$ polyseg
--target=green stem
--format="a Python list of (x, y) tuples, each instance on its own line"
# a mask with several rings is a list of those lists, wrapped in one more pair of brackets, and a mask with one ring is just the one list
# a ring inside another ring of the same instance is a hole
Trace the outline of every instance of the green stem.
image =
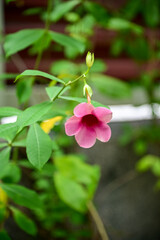
[(102, 240), (109, 240), (109, 238), (106, 231), (103, 223), (93, 203), (90, 201), (88, 205), (88, 209), (96, 225)]
[[(50, 15), (52, 8), (52, 0), (48, 0), (47, 13), (47, 15), (45, 25), (45, 33), (47, 33), (50, 27)], [(41, 61), (43, 53), (44, 52), (40, 50), (37, 56), (34, 69), (37, 70), (39, 67), (39, 65)], [(45, 40), (45, 34), (43, 36), (44, 38), (44, 42)]]

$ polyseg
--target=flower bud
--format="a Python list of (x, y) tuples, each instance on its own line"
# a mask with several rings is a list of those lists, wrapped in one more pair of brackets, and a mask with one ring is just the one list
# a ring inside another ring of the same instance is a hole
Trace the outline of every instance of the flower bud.
[(89, 67), (87, 68), (91, 68), (94, 62), (94, 53), (88, 52), (86, 58), (86, 65)]
[(87, 93), (88, 93), (90, 97), (92, 96), (93, 92), (91, 87), (86, 83), (85, 84), (83, 90), (84, 97)]

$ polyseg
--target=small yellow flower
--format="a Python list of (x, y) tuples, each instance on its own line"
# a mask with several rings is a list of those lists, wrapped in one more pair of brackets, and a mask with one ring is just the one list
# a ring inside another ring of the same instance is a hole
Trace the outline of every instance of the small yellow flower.
[(44, 132), (48, 134), (57, 122), (61, 121), (62, 117), (63, 116), (57, 116), (55, 117), (42, 122), (40, 125)]
[(0, 207), (6, 205), (7, 204), (8, 198), (6, 193), (0, 186)]

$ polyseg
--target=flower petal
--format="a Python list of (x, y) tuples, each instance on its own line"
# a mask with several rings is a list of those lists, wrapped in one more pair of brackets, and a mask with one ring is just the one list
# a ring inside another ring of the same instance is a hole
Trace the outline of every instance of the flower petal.
[(97, 125), (95, 129), (97, 139), (101, 141), (101, 142), (105, 142), (109, 141), (109, 140), (111, 136), (111, 131), (110, 127), (106, 124), (100, 124), (102, 125)]
[(88, 103), (81, 103), (77, 105), (74, 109), (74, 113), (76, 117), (82, 117), (86, 115), (91, 114), (91, 113), (94, 109), (93, 105)]
[(105, 121), (106, 123), (110, 122), (110, 121), (112, 117), (112, 111), (104, 107), (98, 107), (94, 109), (92, 113), (93, 114), (101, 121)]
[(67, 120), (65, 124), (65, 131), (68, 136), (72, 136), (78, 133), (81, 127), (81, 118), (78, 118), (74, 116), (73, 116)]
[(87, 128), (86, 126), (83, 126), (80, 130), (75, 136), (75, 138), (77, 142), (81, 147), (85, 148), (89, 148), (93, 146), (95, 144), (96, 140), (96, 134), (94, 130), (95, 129), (90, 128)]

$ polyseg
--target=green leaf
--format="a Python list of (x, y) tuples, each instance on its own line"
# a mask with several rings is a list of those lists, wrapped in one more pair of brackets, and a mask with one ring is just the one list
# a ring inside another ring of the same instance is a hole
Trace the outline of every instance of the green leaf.
[(9, 34), (6, 36), (4, 45), (4, 49), (7, 57), (11, 56), (13, 54), (17, 53), (17, 52), (22, 50), (28, 47), (34, 43), (36, 41), (43, 35), (44, 31), (43, 29), (23, 29), (25, 30), (21, 30), (15, 33)]
[(131, 90), (129, 84), (125, 83), (126, 82), (121, 81), (118, 79), (108, 76), (100, 74), (93, 74), (92, 77), (92, 83), (98, 91), (106, 96), (108, 96), (112, 98), (123, 98), (130, 97), (131, 95)]
[(27, 207), (31, 209), (41, 208), (42, 207), (42, 203), (40, 199), (38, 194), (34, 191), (22, 186), (14, 184), (10, 184), (0, 183), (0, 185), (2, 188), (7, 194), (15, 203), (20, 205), (23, 206)]
[(137, 34), (142, 34), (143, 32), (143, 28), (140, 26), (124, 19), (120, 18), (112, 18), (107, 22), (106, 27), (107, 29), (116, 30), (114, 31), (130, 30)]
[[(160, 158), (157, 157), (157, 158), (153, 164), (152, 169), (152, 171), (154, 174), (155, 175), (158, 177), (160, 177)], [(156, 158), (156, 157), (155, 156), (155, 158)]]
[(156, 161), (159, 161), (159, 158), (153, 155), (147, 155), (145, 156), (139, 160), (137, 164), (136, 163), (136, 168), (137, 170), (142, 172), (146, 171), (151, 168)]
[(14, 219), (18, 226), (27, 233), (31, 235), (35, 236), (37, 232), (37, 228), (35, 224), (29, 217), (24, 214), (19, 210), (13, 207), (10, 207), (10, 208), (12, 211)]
[(53, 11), (51, 13), (49, 17), (51, 21), (55, 22), (59, 20), (61, 18), (68, 12), (73, 9), (76, 5), (80, 3), (80, 1), (78, 0), (71, 0), (73, 1), (61, 2), (61, 4), (57, 4)]
[(82, 4), (84, 4), (84, 6), (87, 10), (87, 12), (91, 13), (91, 14), (96, 20), (98, 22), (103, 26), (105, 26), (107, 21), (108, 21), (109, 15), (106, 9), (107, 8), (105, 8), (101, 5), (95, 2), (90, 1), (90, 2), (88, 1), (86, 1)]
[(73, 38), (63, 34), (52, 31), (50, 31), (50, 35), (53, 41), (54, 41), (59, 44), (63, 46), (68, 47), (74, 48), (80, 52), (78, 53), (83, 53), (85, 49), (85, 45), (81, 42)]
[(150, 27), (155, 27), (159, 24), (160, 18), (160, 4), (159, 0), (145, 0), (145, 3), (143, 5), (142, 11), (146, 24)]
[(15, 115), (19, 115), (21, 112), (22, 111), (18, 109), (13, 107), (1, 107), (0, 110), (0, 117), (7, 117)]
[(11, 141), (16, 135), (18, 128), (16, 123), (11, 123), (7, 124), (4, 124), (0, 125), (0, 140), (1, 138), (6, 140), (8, 141)]
[[(81, 103), (83, 102), (87, 102), (87, 99), (85, 98), (81, 98), (66, 96), (59, 96), (58, 98), (70, 101), (73, 101)], [(92, 100), (91, 102), (94, 107), (99, 107), (99, 106), (107, 108), (109, 108), (109, 107), (96, 101), (94, 101)]]
[(27, 79), (23, 79), (19, 81), (16, 85), (16, 94), (18, 98), (18, 100), (20, 104), (24, 103), (28, 101), (32, 93), (32, 88), (33, 78), (28, 78), (30, 79), (25, 80)]
[(55, 97), (56, 97), (58, 93), (60, 93), (63, 88), (64, 87), (54, 86), (52, 87), (48, 87), (47, 86), (46, 91), (51, 101), (53, 101)]
[(40, 118), (50, 110), (52, 106), (52, 102), (49, 102), (47, 101), (30, 107), (25, 110), (19, 115), (17, 120), (17, 124), (20, 128), (21, 129), (26, 126), (30, 125), (38, 121), (39, 121)]
[(10, 151), (11, 149), (12, 148), (8, 147), (6, 148), (2, 150), (1, 149), (0, 156), (0, 170), (1, 168), (0, 175), (0, 180), (2, 176), (5, 171), (6, 168), (9, 162), (10, 155)]
[(81, 159), (81, 158), (76, 155), (66, 155), (62, 156), (56, 157), (54, 161), (57, 168), (64, 176), (72, 180), (82, 184), (86, 186), (88, 199), (90, 199), (92, 198), (96, 188), (100, 175), (99, 167), (97, 166), (91, 166), (88, 164), (84, 163)]
[(85, 191), (81, 185), (70, 179), (64, 176), (60, 173), (56, 173), (54, 176), (54, 180), (55, 186), (59, 196), (61, 199), (63, 201), (68, 205), (76, 210), (81, 212), (85, 212), (87, 209), (86, 205), (88, 198), (88, 197)]
[(41, 128), (38, 124), (35, 124), (30, 127), (27, 137), (26, 149), (28, 158), (31, 164), (36, 167), (36, 168), (41, 169), (46, 162), (47, 162), (51, 155), (52, 151), (52, 142), (50, 138)]
[(3, 182), (8, 183), (16, 183), (20, 181), (21, 177), (21, 169), (13, 162), (11, 162), (7, 164), (5, 168), (4, 168), (2, 172), (0, 172), (0, 176), (3, 181)]
[(16, 81), (20, 78), (26, 76), (38, 76), (47, 78), (54, 81), (59, 82), (64, 84), (65, 82), (58, 78), (50, 74), (37, 70), (25, 70), (25, 71), (21, 73), (21, 74), (17, 76), (15, 81)]
[(11, 240), (11, 239), (7, 233), (7, 232), (2, 230), (1, 232), (0, 230), (0, 239), (5, 240)]

